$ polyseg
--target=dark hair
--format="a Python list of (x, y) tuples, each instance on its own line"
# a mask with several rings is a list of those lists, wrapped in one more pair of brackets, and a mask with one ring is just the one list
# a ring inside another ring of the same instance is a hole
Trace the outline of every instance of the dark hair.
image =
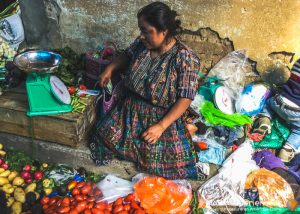
[(177, 12), (173, 10), (171, 10), (169, 6), (161, 2), (153, 2), (139, 10), (138, 14), (137, 15), (138, 19), (142, 16), (150, 25), (154, 27), (159, 31), (163, 31), (168, 30), (168, 32), (167, 39), (171, 36), (175, 36), (177, 34), (181, 31), (181, 26), (180, 28), (181, 21), (176, 19), (176, 16), (178, 16)]

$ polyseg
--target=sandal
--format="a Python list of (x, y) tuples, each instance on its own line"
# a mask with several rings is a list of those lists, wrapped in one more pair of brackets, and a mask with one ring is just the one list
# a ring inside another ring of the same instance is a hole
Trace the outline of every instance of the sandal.
[(269, 118), (267, 117), (260, 117), (262, 118), (257, 118), (252, 126), (256, 128), (253, 129), (253, 133), (258, 133), (263, 135), (270, 134), (271, 132), (271, 123)]
[(279, 154), (279, 158), (284, 162), (289, 162), (293, 159), (295, 155), (295, 151), (293, 147), (290, 145), (286, 143), (280, 151)]

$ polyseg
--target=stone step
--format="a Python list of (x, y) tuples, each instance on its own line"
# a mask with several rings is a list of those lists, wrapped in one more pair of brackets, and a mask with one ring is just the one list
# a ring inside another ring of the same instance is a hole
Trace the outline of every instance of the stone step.
[[(87, 146), (82, 145), (78, 148), (73, 148), (54, 143), (37, 140), (33, 140), (29, 138), (3, 133), (0, 132), (0, 143), (7, 149), (16, 149), (24, 152), (32, 157), (37, 160), (41, 162), (64, 164), (71, 166), (76, 169), (76, 168), (83, 167), (87, 170), (95, 173), (104, 175), (109, 174), (113, 174), (119, 177), (130, 180), (134, 176), (139, 173), (134, 163), (126, 161), (112, 160), (109, 164), (102, 166), (95, 166), (94, 162), (90, 158), (90, 152)], [(200, 187), (203, 181), (199, 181), (189, 180), (194, 190)], [(211, 175), (215, 174), (216, 168), (211, 166)]]

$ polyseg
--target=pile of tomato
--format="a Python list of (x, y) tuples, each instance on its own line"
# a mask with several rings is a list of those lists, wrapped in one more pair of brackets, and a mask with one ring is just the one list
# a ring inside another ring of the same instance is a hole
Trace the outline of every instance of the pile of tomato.
[(134, 194), (130, 194), (125, 197), (119, 198), (115, 201), (111, 203), (107, 203), (103, 201), (103, 196), (101, 190), (97, 186), (90, 182), (80, 181), (82, 182), (71, 181), (68, 186), (69, 193), (71, 193), (69, 198), (68, 196), (64, 197), (54, 196), (50, 198), (46, 196), (42, 198), (40, 202), (43, 204), (43, 209), (45, 214), (57, 214), (61, 213), (76, 214), (110, 214), (108, 213), (117, 214), (147, 214), (144, 210), (135, 199)]

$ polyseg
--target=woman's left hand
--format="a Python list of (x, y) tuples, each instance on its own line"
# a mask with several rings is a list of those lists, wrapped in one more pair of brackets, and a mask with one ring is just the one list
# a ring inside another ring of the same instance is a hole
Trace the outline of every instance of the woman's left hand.
[(153, 144), (157, 142), (157, 141), (161, 136), (164, 131), (164, 130), (163, 126), (159, 124), (156, 124), (151, 126), (142, 134), (142, 138), (147, 142), (150, 144)]

